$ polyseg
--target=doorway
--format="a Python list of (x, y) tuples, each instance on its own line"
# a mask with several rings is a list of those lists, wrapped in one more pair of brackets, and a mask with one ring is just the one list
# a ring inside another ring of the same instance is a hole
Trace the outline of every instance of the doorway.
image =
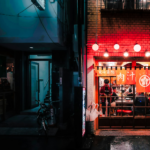
[(46, 98), (47, 97), (52, 98), (52, 63), (51, 59), (52, 59), (51, 55), (47, 56), (34, 55), (30, 55), (29, 58), (29, 86), (30, 84), (29, 93), (29, 105), (28, 109), (34, 109), (38, 107), (39, 105), (39, 103), (44, 103)]
[(36, 101), (39, 100), (39, 92), (40, 94), (39, 85), (39, 63), (32, 61), (31, 62), (31, 108), (37, 107), (39, 104), (40, 103)]

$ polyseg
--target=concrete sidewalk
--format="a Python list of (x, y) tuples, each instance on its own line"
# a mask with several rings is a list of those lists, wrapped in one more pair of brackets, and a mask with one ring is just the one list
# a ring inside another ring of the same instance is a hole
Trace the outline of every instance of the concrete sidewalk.
[[(37, 115), (25, 115), (21, 114), (23, 115), (17, 115), (10, 118), (0, 123), (0, 135), (39, 135), (39, 133), (43, 135), (44, 135), (44, 132), (38, 132), (39, 128), (39, 126), (37, 122)], [(56, 127), (49, 127), (48, 134), (48, 136), (53, 136), (57, 134), (57, 135), (62, 136), (72, 136), (73, 134), (72, 129), (69, 128), (65, 129), (59, 129), (59, 125), (54, 126)]]
[(150, 136), (150, 129), (100, 129), (96, 131), (95, 135), (98, 136)]

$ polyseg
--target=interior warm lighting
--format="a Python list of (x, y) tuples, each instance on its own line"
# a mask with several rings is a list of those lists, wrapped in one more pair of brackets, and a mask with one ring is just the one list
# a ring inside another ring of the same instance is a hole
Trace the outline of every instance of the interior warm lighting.
[(99, 48), (98, 43), (97, 45), (96, 43), (92, 45), (92, 49), (95, 51), (97, 51)]
[(109, 55), (107, 49), (104, 54), (104, 57), (108, 57)]
[(149, 57), (150, 56), (150, 52), (146, 51), (145, 54), (146, 57)]
[(118, 50), (119, 48), (119, 44), (115, 44), (114, 47), (115, 50)]
[(141, 46), (139, 44), (135, 44), (134, 46), (134, 50), (135, 52), (139, 52), (141, 50)]
[(114, 62), (108, 62), (107, 65), (110, 66), (115, 66), (117, 64)]
[(126, 50), (124, 53), (125, 58), (126, 57), (130, 56), (129, 55), (129, 54)]
[(122, 113), (120, 112), (127, 113), (132, 113), (132, 111), (130, 110), (125, 110), (119, 109), (118, 108), (117, 113)]
[(123, 113), (132, 113), (132, 111), (130, 110), (123, 110)]

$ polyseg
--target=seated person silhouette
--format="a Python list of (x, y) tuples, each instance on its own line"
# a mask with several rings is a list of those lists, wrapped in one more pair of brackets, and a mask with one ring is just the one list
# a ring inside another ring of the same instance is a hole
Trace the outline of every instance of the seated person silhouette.
[[(118, 96), (116, 93), (116, 87), (113, 87), (113, 91), (111, 95), (112, 97), (112, 101), (110, 102), (116, 102), (114, 101), (118, 100), (119, 97)], [(115, 115), (116, 117), (116, 108), (114, 107), (112, 108), (111, 109), (111, 110), (114, 116)]]
[(131, 84), (128, 89), (125, 90), (124, 94), (126, 94), (128, 98), (133, 100), (133, 86)]
[[(112, 92), (112, 90), (109, 85), (108, 86), (109, 81), (110, 80), (106, 79), (104, 81), (104, 86), (101, 87), (99, 92), (100, 94), (100, 96), (106, 96), (110, 96)], [(102, 104), (102, 106), (106, 106), (106, 98), (101, 98)], [(110, 105), (110, 101), (111, 103), (110, 98), (111, 97), (109, 97), (107, 98), (108, 104), (109, 107)], [(102, 108), (103, 114), (107, 115), (105, 113), (105, 108)], [(108, 111), (109, 113), (109, 109), (108, 107)]]
[(114, 102), (119, 98), (117, 94), (116, 93), (116, 87), (113, 87), (113, 91), (111, 95), (112, 97), (112, 101), (110, 102)]

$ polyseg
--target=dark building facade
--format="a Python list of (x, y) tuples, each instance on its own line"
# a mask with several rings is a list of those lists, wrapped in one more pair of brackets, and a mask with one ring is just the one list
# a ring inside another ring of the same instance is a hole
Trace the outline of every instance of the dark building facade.
[[(57, 120), (60, 124), (66, 123), (70, 117), (74, 112), (74, 86), (81, 86), (82, 84), (81, 77), (82, 79), (81, 54), (84, 59), (84, 51), (78, 50), (80, 48), (85, 48), (82, 41), (78, 43), (78, 34), (82, 36), (81, 40), (85, 40), (84, 32), (82, 32), (84, 22), (80, 21), (83, 17), (79, 20), (78, 11), (78, 1), (62, 0), (55, 0), (53, 1), (45, 0), (45, 9), (41, 10), (30, 1), (20, 1), (15, 3), (10, 0), (6, 2), (0, 2), (1, 11), (0, 16), (1, 20), (3, 20), (0, 26), (0, 42), (1, 56), (0, 60), (1, 66), (0, 76), (1, 80), (1, 101), (0, 110), (1, 120), (7, 119), (14, 115), (19, 114), (24, 111), (38, 107), (39, 103), (34, 100), (39, 100), (43, 103), (48, 95), (51, 101), (55, 101), (54, 106), (56, 108), (56, 112), (58, 116)], [(82, 11), (82, 15), (84, 16), (84, 2), (81, 2), (80, 6)], [(78, 23), (81, 26), (78, 28)], [(7, 11), (8, 7), (10, 11)]]

